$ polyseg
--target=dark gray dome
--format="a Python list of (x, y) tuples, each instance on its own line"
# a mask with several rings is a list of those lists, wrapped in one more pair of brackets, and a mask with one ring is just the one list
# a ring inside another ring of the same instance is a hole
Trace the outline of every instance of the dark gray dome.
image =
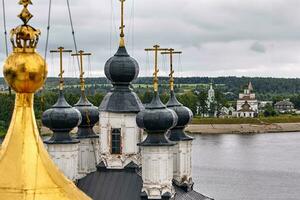
[(137, 78), (139, 71), (139, 67), (137, 61), (128, 55), (125, 47), (119, 47), (117, 53), (106, 62), (105, 67), (105, 74), (107, 78), (111, 81), (113, 85), (113, 89), (108, 93), (106, 95), (100, 105), (99, 108), (100, 111), (114, 112), (117, 113), (137, 113), (144, 109), (143, 105), (138, 97), (132, 90), (130, 87), (131, 81)]
[(83, 91), (79, 100), (74, 106), (81, 114), (82, 119), (80, 125), (79, 123), (77, 134), (77, 138), (94, 138), (98, 137), (93, 130), (94, 125), (99, 121), (99, 112), (97, 107), (96, 107), (91, 103), (90, 103), (85, 95), (84, 91)]
[(79, 111), (75, 109), (67, 103), (64, 97), (63, 93), (64, 92), (60, 90), (59, 98), (58, 99), (56, 103), (49, 109), (44, 112), (42, 116), (42, 121), (43, 125), (47, 127), (53, 131), (53, 136), (47, 141), (45, 141), (45, 143), (50, 144), (55, 144), (78, 143), (79, 141), (75, 139), (72, 138), (69, 133), (70, 131), (81, 123), (81, 115)]
[(157, 146), (174, 145), (174, 143), (170, 142), (166, 135), (165, 136), (166, 131), (175, 126), (177, 122), (177, 117), (176, 113), (172, 110), (167, 108), (166, 107), (161, 101), (157, 92), (155, 92), (151, 103), (146, 106), (146, 109), (138, 113), (136, 120), (138, 127), (145, 129), (148, 134), (146, 139), (141, 143), (138, 145), (145, 146)]
[(119, 47), (119, 48), (116, 54), (107, 61), (104, 68), (106, 77), (114, 84), (128, 84), (132, 81), (137, 78), (139, 71), (139, 66), (136, 60), (129, 56), (125, 47)]
[(177, 114), (178, 118), (178, 120), (176, 126), (171, 129), (169, 133), (169, 138), (172, 142), (173, 141), (192, 140), (193, 138), (185, 134), (184, 130), (188, 123), (190, 123), (193, 117), (193, 115), (192, 111), (188, 108), (182, 105), (177, 99), (174, 93), (174, 91), (171, 91), (170, 96), (170, 98), (167, 104), (167, 107), (173, 110)]

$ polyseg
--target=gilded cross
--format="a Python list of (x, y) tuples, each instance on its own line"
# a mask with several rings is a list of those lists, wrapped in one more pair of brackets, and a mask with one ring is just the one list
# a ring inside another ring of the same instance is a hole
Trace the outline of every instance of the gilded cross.
[(85, 89), (84, 80), (83, 75), (84, 77), (83, 61), (83, 56), (89, 56), (93, 54), (89, 53), (86, 53), (82, 50), (79, 50), (81, 51), (77, 51), (79, 52), (75, 54), (72, 54), (72, 56), (79, 56), (80, 60), (80, 79), (81, 91), (83, 92)]
[(180, 54), (183, 52), (179, 51), (173, 51), (175, 50), (171, 48), (169, 49), (165, 52), (161, 52), (161, 54), (168, 54), (170, 58), (170, 75), (169, 73), (170, 81), (169, 79), (170, 89), (172, 91), (174, 91), (174, 78), (173, 74), (174, 76), (173, 63), (173, 55), (176, 54)]
[(158, 45), (154, 45), (153, 48), (146, 48), (145, 51), (154, 51), (154, 70), (153, 77), (154, 75), (153, 83), (153, 87), (155, 92), (158, 92), (158, 71), (159, 73), (158, 64), (158, 52), (161, 51), (166, 51), (169, 49), (165, 48), (160, 48), (160, 46)]
[(121, 32), (120, 35), (120, 42), (119, 46), (122, 47), (124, 47), (125, 46), (124, 35), (125, 37), (124, 32), (124, 27), (125, 29), (124, 20), (124, 4), (125, 0), (120, 0), (121, 4), (121, 24), (119, 28)]
[(64, 82), (63, 77), (64, 70), (63, 69), (63, 53), (67, 52), (70, 53), (73, 51), (71, 50), (67, 50), (63, 48), (65, 47), (58, 47), (58, 50), (50, 50), (50, 53), (59, 53), (60, 57), (60, 71), (59, 75), (60, 79), (59, 89), (62, 90), (63, 90), (63, 86)]

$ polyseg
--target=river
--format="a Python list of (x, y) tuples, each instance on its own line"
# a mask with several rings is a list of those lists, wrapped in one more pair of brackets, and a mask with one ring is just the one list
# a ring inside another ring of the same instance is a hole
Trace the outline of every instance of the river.
[(269, 133), (267, 134), (243, 135), (226, 134), (222, 135), (194, 135), (195, 139), (193, 143), (193, 177), (195, 184), (194, 189), (217, 200), (300, 200), (300, 133), (277, 133), (273, 134)]
[(228, 134), (224, 135), (194, 135), (195, 139), (193, 143), (193, 176), (195, 184), (194, 188), (200, 192), (218, 200), (300, 200), (300, 133), (279, 133), (273, 134), (269, 133), (267, 134), (241, 135)]

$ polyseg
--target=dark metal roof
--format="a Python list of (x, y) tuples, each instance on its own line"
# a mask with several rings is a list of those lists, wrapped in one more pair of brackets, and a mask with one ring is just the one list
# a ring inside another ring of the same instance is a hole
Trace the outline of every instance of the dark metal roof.
[[(140, 170), (137, 168), (133, 168), (130, 164), (130, 166), (120, 170), (116, 169), (106, 169), (102, 167), (98, 168), (97, 172), (93, 172), (78, 181), (77, 186), (94, 200), (141, 200), (142, 179), (140, 175)], [(186, 192), (175, 185), (176, 196), (171, 200), (213, 200), (204, 196), (193, 190), (188, 192)]]
[(145, 129), (148, 134), (147, 135), (146, 139), (142, 142), (137, 145), (144, 146), (168, 146), (176, 144), (169, 141), (165, 134), (168, 130), (176, 125), (178, 119), (176, 113), (172, 110), (167, 108), (161, 101), (157, 92), (154, 92), (153, 98), (150, 104), (147, 105), (145, 110), (138, 113), (136, 120), (138, 127)]
[(139, 71), (139, 67), (137, 61), (128, 55), (125, 47), (119, 47), (117, 53), (106, 62), (104, 69), (106, 77), (112, 82), (113, 86), (112, 91), (107, 94), (104, 98), (99, 108), (100, 111), (103, 111), (119, 113), (137, 113), (144, 109), (143, 105), (138, 97), (130, 88), (131, 81), (135, 80), (137, 78)]
[(127, 86), (117, 85), (119, 86), (114, 86), (113, 90), (111, 92), (107, 93), (103, 100), (102, 101), (100, 107), (99, 105), (99, 110), (102, 111), (112, 112), (119, 113), (137, 113), (144, 109), (144, 107), (137, 95)]
[(178, 120), (176, 126), (171, 129), (169, 133), (169, 139), (172, 141), (180, 141), (193, 140), (193, 138), (187, 135), (184, 130), (188, 123), (190, 123), (193, 117), (193, 115), (192, 111), (188, 108), (184, 106), (178, 101), (174, 92), (175, 91), (171, 91), (170, 94), (170, 98), (167, 104), (166, 104), (168, 108), (174, 110), (178, 117)]
[(42, 117), (42, 121), (43, 125), (49, 128), (53, 131), (53, 135), (52, 136), (49, 140), (45, 141), (46, 144), (61, 144), (78, 143), (79, 141), (75, 139), (72, 138), (69, 133), (72, 129), (80, 124), (82, 119), (79, 111), (68, 104), (65, 98), (62, 90), (60, 90), (59, 96), (57, 102), (49, 109), (44, 112)]
[(85, 94), (85, 91), (82, 91), (81, 96), (79, 100), (74, 106), (74, 108), (78, 110), (81, 114), (82, 118), (82, 120), (79, 126), (78, 125), (77, 138), (96, 138), (98, 137), (94, 131), (93, 130), (94, 125), (99, 121), (99, 113), (98, 108), (93, 105), (93, 104), (89, 102)]
[(119, 47), (118, 50), (115, 55), (108, 60), (105, 65), (104, 70), (106, 77), (114, 84), (128, 84), (132, 81), (137, 78), (139, 71), (139, 66), (136, 60), (129, 55), (125, 47)]

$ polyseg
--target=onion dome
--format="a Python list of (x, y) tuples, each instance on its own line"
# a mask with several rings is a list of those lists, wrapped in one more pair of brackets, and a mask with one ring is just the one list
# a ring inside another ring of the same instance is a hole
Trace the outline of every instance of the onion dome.
[(115, 55), (108, 60), (105, 65), (104, 70), (106, 77), (110, 80), (113, 85), (113, 89), (105, 96), (99, 107), (100, 112), (101, 111), (119, 113), (137, 113), (144, 109), (143, 105), (137, 95), (130, 89), (130, 85), (132, 81), (136, 79), (139, 73), (139, 66), (136, 60), (130, 56), (127, 52), (125, 45), (125, 40), (124, 27), (125, 29), (124, 20), (124, 0), (121, 1), (121, 13), (120, 36), (120, 40), (119, 47)]
[(171, 129), (170, 128), (169, 135), (168, 135), (170, 140), (173, 141), (180, 141), (193, 140), (193, 138), (187, 135), (186, 134), (184, 130), (188, 123), (190, 123), (193, 117), (193, 115), (192, 111), (188, 108), (182, 105), (177, 99), (174, 93), (174, 91), (171, 91), (170, 96), (170, 98), (167, 104), (166, 104), (168, 108), (173, 110), (177, 115), (178, 116), (178, 120), (176, 126)]
[(130, 88), (131, 82), (137, 78), (139, 71), (139, 66), (136, 60), (129, 56), (126, 50), (125, 46), (120, 46), (116, 54), (107, 61), (105, 65), (105, 73), (106, 77), (110, 80), (113, 85), (113, 89), (105, 96), (99, 108), (100, 111), (104, 111), (120, 113), (129, 113), (127, 112), (137, 113), (145, 108), (143, 106), (138, 96)]
[(75, 143), (79, 143), (79, 140), (74, 139), (71, 137), (69, 132), (74, 128), (80, 124), (82, 119), (81, 115), (79, 111), (68, 104), (65, 99), (62, 90), (60, 90), (59, 96), (57, 102), (49, 109), (44, 112), (42, 117), (42, 121), (43, 125), (49, 128), (53, 131), (53, 136), (47, 141), (44, 142), (47, 144), (62, 144)]
[(119, 48), (115, 55), (109, 59), (106, 63), (104, 68), (106, 77), (114, 84), (129, 85), (133, 80), (137, 78), (139, 71), (139, 66), (137, 62), (134, 58), (130, 57), (128, 53), (127, 52), (126, 47), (119, 47)]
[(81, 113), (81, 118), (82, 118), (81, 122), (78, 127), (77, 138), (94, 138), (98, 137), (95, 133), (93, 129), (94, 125), (99, 121), (99, 113), (98, 108), (93, 105), (93, 104), (89, 102), (85, 95), (84, 91), (82, 91), (81, 96), (81, 97), (77, 103), (73, 106)]
[(166, 136), (166, 131), (175, 126), (177, 122), (177, 117), (176, 113), (172, 110), (167, 108), (161, 101), (156, 91), (151, 102), (151, 103), (146, 106), (146, 109), (138, 113), (136, 120), (138, 127), (145, 129), (148, 134), (146, 139), (138, 145), (142, 146), (171, 146), (175, 144), (169, 140)]

